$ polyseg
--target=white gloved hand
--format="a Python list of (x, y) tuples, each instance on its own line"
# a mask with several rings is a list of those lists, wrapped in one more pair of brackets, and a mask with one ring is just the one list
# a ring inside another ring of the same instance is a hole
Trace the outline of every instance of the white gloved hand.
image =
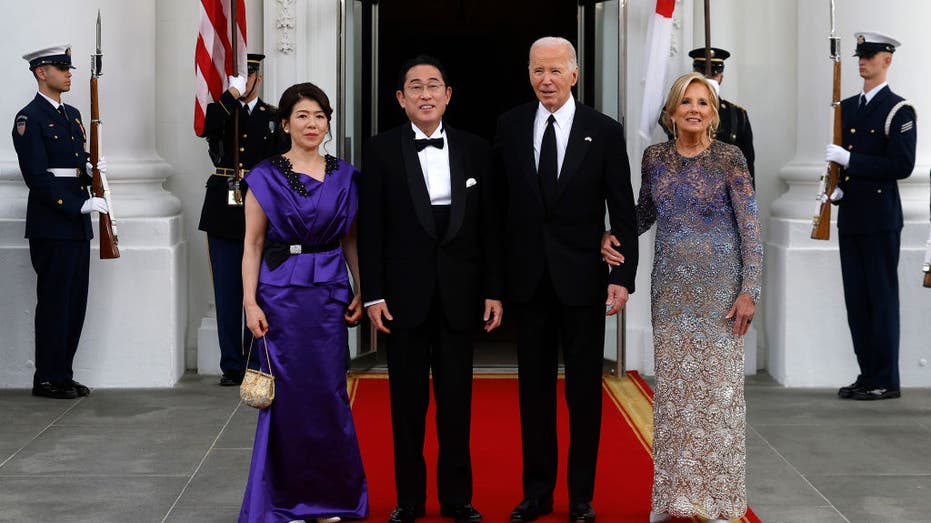
[(97, 197), (91, 197), (85, 201), (81, 208), (81, 214), (88, 214), (93, 211), (104, 214), (108, 214), (108, 207), (105, 199)]
[(836, 187), (830, 196), (830, 200), (833, 202), (837, 202), (841, 200), (843, 198), (844, 194), (843, 190), (838, 187)]
[[(100, 156), (97, 163), (98, 169), (102, 174), (107, 175), (107, 163), (105, 157)], [(88, 175), (91, 175), (93, 166), (89, 161), (86, 164), (86, 168)]]
[(850, 159), (850, 152), (842, 147), (832, 144), (827, 144), (825, 152), (825, 161), (830, 162), (834, 162), (845, 168), (848, 167)]
[(234, 93), (237, 98), (241, 96), (244, 92), (246, 87), (246, 77), (239, 75), (241, 76), (228, 76), (228, 82), (230, 90), (235, 89), (238, 94)]

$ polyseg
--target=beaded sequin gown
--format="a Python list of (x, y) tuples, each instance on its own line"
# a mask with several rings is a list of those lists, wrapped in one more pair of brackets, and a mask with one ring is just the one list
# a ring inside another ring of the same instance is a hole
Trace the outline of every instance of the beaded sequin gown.
[(637, 208), (639, 233), (657, 225), (651, 295), (656, 375), (654, 410), (654, 480), (651, 509), (680, 517), (739, 518), (746, 512), (745, 463), (745, 420), (743, 339), (732, 334), (733, 320), (724, 319), (740, 292), (749, 294), (755, 303), (759, 300), (762, 251), (757, 205), (743, 154), (736, 147), (716, 141), (696, 157), (686, 158), (677, 153), (674, 140), (648, 147), (642, 159), (642, 183)]

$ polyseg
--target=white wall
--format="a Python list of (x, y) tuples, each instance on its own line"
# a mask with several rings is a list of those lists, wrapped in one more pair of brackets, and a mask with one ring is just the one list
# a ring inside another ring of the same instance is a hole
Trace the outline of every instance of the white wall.
[[(187, 309), (183, 296), (187, 277), (179, 201), (163, 189), (164, 180), (173, 174), (171, 168), (158, 154), (155, 147), (156, 117), (155, 95), (159, 81), (155, 68), (156, 44), (155, 1), (124, 2), (117, 0), (96, 1), (8, 3), (0, 23), (0, 34), (5, 35), (0, 47), (0, 64), (8, 73), (5, 96), (0, 101), (0, 111), (12, 121), (14, 114), (35, 96), (36, 84), (21, 55), (32, 50), (68, 42), (73, 45), (74, 74), (72, 91), (64, 95), (64, 101), (81, 109), (86, 126), (89, 122), (89, 58), (93, 49), (97, 9), (102, 10), (104, 69), (99, 84), (103, 128), (101, 148), (107, 159), (115, 222), (119, 233), (120, 259), (100, 261), (93, 241), (88, 309), (82, 340), (74, 363), (75, 377), (91, 386), (170, 386), (184, 372), (184, 325)], [(20, 174), (11, 139), (0, 140), (0, 257), (8, 264), (0, 284), (0, 315), (7, 323), (6, 335), (0, 342), (0, 349), (7, 364), (0, 368), (0, 387), (31, 386), (33, 372), (35, 284), (24, 233), (26, 189)]]

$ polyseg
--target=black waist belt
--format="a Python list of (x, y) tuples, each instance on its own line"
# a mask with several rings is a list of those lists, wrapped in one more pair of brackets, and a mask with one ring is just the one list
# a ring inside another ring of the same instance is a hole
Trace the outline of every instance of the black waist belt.
[(280, 242), (266, 241), (263, 254), (264, 259), (268, 267), (273, 270), (279, 266), (292, 255), (310, 253), (317, 253), (331, 251), (341, 247), (338, 239), (323, 245), (291, 244), (291, 245)]

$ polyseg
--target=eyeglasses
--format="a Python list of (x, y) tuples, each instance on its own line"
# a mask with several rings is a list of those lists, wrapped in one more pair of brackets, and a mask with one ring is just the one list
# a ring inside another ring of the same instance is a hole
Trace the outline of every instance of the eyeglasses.
[(409, 93), (418, 96), (422, 94), (425, 90), (432, 95), (437, 95), (441, 93), (446, 86), (443, 84), (412, 84), (405, 87), (405, 90)]

